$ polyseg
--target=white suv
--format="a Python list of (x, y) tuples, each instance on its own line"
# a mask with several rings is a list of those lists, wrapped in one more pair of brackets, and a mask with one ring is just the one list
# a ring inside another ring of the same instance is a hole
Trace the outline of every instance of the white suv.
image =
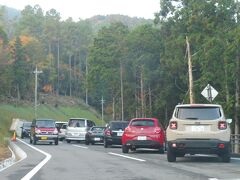
[(225, 119), (223, 110), (221, 106), (216, 104), (184, 104), (176, 106), (166, 131), (166, 138), (168, 147), (167, 154), (167, 158), (169, 162), (175, 162), (177, 157), (182, 157), (186, 154), (216, 154), (221, 157), (223, 162), (230, 162), (230, 130), (229, 123), (231, 123), (231, 119)]

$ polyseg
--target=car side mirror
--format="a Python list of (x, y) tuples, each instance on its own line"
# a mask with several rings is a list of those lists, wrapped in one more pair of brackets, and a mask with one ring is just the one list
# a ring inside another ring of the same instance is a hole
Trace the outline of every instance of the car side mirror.
[(226, 121), (229, 125), (230, 124), (232, 123), (232, 119), (226, 119)]

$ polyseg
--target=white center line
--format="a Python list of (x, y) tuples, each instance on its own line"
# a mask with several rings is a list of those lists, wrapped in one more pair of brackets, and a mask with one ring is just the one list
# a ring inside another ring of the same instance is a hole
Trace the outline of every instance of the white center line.
[(146, 160), (141, 159), (132, 157), (119, 154), (110, 152), (108, 152), (108, 154), (116, 156), (123, 157), (128, 159), (137, 160), (135, 161), (145, 162)]
[(28, 180), (32, 178), (46, 163), (50, 160), (52, 156), (49, 154), (31, 145), (30, 145), (23, 141), (19, 139), (17, 139), (21, 142), (35, 150), (45, 155), (47, 157), (36, 166), (27, 174), (20, 180)]
[(84, 146), (77, 145), (73, 145), (73, 146), (78, 147), (84, 149), (88, 149), (88, 147)]

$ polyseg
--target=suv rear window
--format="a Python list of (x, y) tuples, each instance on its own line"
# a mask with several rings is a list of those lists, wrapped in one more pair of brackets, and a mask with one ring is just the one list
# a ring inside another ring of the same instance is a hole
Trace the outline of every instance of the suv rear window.
[(131, 124), (131, 126), (147, 126), (151, 127), (154, 126), (154, 121), (152, 120), (133, 120)]
[(85, 123), (85, 119), (70, 119), (68, 125), (70, 127), (86, 127)]
[(111, 123), (110, 128), (113, 130), (121, 130), (119, 129), (123, 130), (128, 126), (128, 122), (113, 122), (115, 123)]
[(51, 120), (37, 120), (36, 122), (36, 126), (39, 128), (55, 128), (56, 126), (55, 125), (55, 121)]
[(179, 107), (176, 112), (175, 117), (181, 119), (198, 120), (212, 120), (217, 119), (221, 117), (221, 112), (219, 107)]

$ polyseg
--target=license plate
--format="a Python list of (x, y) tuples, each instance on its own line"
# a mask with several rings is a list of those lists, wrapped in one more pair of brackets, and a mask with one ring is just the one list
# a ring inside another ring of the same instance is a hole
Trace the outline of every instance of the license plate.
[(147, 137), (145, 136), (138, 136), (138, 138), (136, 139), (141, 140), (147, 140)]
[(100, 141), (102, 139), (98, 138), (94, 138), (95, 141)]
[(123, 132), (117, 132), (117, 136), (122, 136), (123, 134)]
[(204, 132), (205, 131), (205, 127), (203, 126), (191, 126), (191, 131), (194, 132)]
[(47, 140), (49, 138), (47, 137), (41, 137), (41, 140)]

